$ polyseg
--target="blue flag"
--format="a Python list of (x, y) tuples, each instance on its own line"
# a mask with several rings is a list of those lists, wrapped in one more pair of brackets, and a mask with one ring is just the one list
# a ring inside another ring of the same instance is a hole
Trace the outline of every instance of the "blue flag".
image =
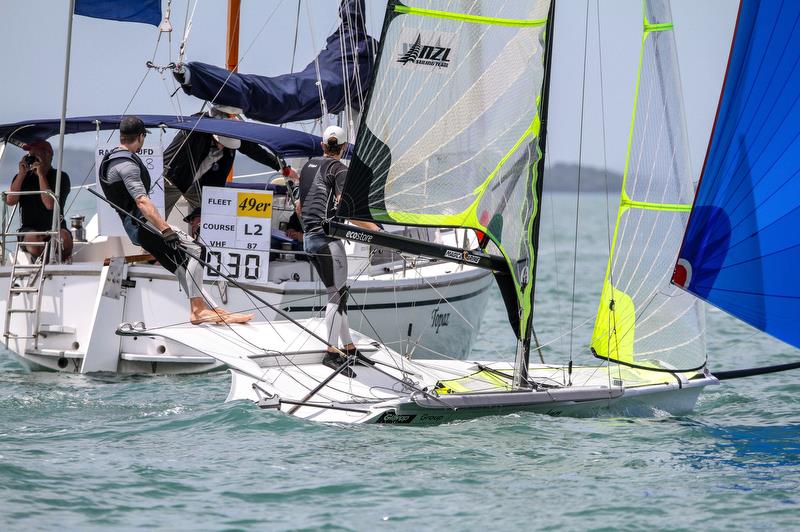
[(129, 22), (139, 22), (159, 26), (162, 20), (161, 7), (161, 0), (140, 0), (136, 1), (122, 0), (75, 0), (75, 14), (96, 18)]

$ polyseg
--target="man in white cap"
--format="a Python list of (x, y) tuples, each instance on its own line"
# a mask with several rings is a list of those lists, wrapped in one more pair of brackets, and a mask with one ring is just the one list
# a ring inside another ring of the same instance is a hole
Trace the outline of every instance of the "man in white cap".
[[(348, 169), (341, 161), (348, 140), (346, 132), (339, 126), (330, 126), (324, 131), (322, 145), (324, 156), (310, 159), (300, 172), (299, 201), (296, 205), (297, 213), (302, 219), (304, 231), (304, 248), (326, 288), (328, 295), (325, 317), (329, 349), (322, 363), (336, 370), (352, 357), (364, 363), (371, 363), (358, 352), (351, 338), (347, 310), (348, 288), (346, 284), (347, 276), (347, 258), (342, 241), (324, 234), (323, 223), (333, 217), (344, 186)], [(368, 222), (352, 221), (357, 225), (368, 229), (379, 230), (376, 225)], [(340, 374), (353, 378), (355, 374), (348, 366)], [(342, 357), (334, 348), (341, 345), (346, 357)]]
[[(190, 213), (200, 206), (203, 186), (224, 186), (233, 164), (237, 149), (257, 162), (279, 171), (283, 169), (283, 163), (277, 155), (255, 143), (222, 136), (199, 132), (191, 132), (182, 130), (176, 136), (164, 152), (164, 174), (165, 212), (167, 218), (182, 194), (187, 199)], [(241, 109), (219, 105), (211, 108), (208, 113), (202, 113), (195, 116), (229, 119), (238, 119)], [(290, 175), (297, 175), (295, 171), (290, 169)]]

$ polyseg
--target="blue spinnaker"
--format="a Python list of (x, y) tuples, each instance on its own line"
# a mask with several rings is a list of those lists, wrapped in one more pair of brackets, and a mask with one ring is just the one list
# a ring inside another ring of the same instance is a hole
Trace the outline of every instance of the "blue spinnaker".
[[(310, 157), (322, 154), (320, 143), (322, 138), (301, 131), (264, 124), (214, 118), (201, 118), (194, 116), (154, 115), (138, 115), (149, 129), (164, 126), (168, 128), (215, 134), (250, 141), (266, 146), (281, 157)], [(7, 142), (20, 146), (38, 139), (46, 139), (59, 133), (60, 119), (34, 120), (8, 124), (0, 124), (0, 142)], [(66, 119), (66, 135), (90, 131), (116, 129), (122, 119), (122, 115), (103, 115), (101, 116), (71, 117)]]
[(336, 31), (327, 38), (326, 45), (315, 60), (310, 63), (300, 72), (270, 77), (248, 74), (232, 73), (223, 68), (200, 62), (189, 62), (186, 67), (189, 71), (188, 84), (182, 85), (185, 93), (219, 104), (241, 108), (247, 118), (275, 124), (319, 118), (323, 115), (317, 76), (318, 67), (322, 93), (329, 113), (337, 113), (343, 110), (348, 102), (357, 110), (364, 99), (373, 70), (374, 54), (377, 48), (376, 41), (366, 33), (364, 0), (342, 0), (339, 11), (342, 23)]
[(727, 73), (697, 194), (673, 278), (674, 282), (701, 298), (761, 330), (800, 348), (800, 179), (800, 10), (800, 3), (795, 0), (742, 0)]
[(96, 18), (126, 22), (139, 22), (159, 26), (162, 20), (161, 7), (161, 0), (76, 0), (75, 7), (75, 14)]

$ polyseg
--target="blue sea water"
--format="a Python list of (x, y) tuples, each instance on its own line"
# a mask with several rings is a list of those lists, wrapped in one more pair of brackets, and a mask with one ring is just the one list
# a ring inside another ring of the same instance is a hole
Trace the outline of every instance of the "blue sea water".
[[(692, 415), (681, 417), (572, 419), (533, 414), (506, 415), (425, 428), (386, 426), (328, 426), (298, 420), (244, 403), (224, 403), (230, 377), (224, 372), (190, 377), (88, 376), (24, 371), (9, 353), (0, 352), (0, 530), (165, 528), (172, 529), (423, 529), (634, 529), (783, 530), (800, 528), (800, 371), (725, 382), (705, 391)], [(603, 216), (596, 213), (604, 198), (597, 197), (581, 207), (594, 211), (598, 222), (580, 228), (574, 321), (572, 316), (573, 231), (569, 217), (553, 216), (542, 228), (540, 340), (546, 341), (593, 316), (605, 264)], [(713, 310), (709, 312), (709, 357), (712, 370), (781, 363), (798, 359), (798, 352)], [(509, 358), (514, 344), (499, 294), (492, 293), (473, 358)], [(553, 343), (548, 358), (570, 348), (567, 336)], [(575, 334), (573, 350), (585, 344), (589, 323)], [(557, 197), (554, 212), (568, 212), (568, 199)]]

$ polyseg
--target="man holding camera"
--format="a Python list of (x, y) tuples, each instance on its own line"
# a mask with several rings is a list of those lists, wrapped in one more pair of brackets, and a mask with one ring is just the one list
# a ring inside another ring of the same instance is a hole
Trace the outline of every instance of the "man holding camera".
[[(52, 230), (53, 213), (55, 201), (52, 195), (55, 186), (57, 171), (52, 167), (53, 149), (49, 142), (42, 140), (37, 140), (29, 144), (25, 144), (22, 148), (28, 152), (19, 162), (18, 172), (12, 181), (8, 192), (41, 192), (40, 194), (12, 195), (6, 196), (6, 204), (11, 205), (19, 204), (21, 221), (20, 232), (29, 233), (24, 236), (23, 241), (29, 244), (23, 248), (36, 260), (44, 250), (42, 243), (49, 239), (48, 235), (36, 234)], [(63, 218), (66, 199), (70, 191), (70, 180), (68, 174), (62, 171), (61, 176), (59, 199), (59, 225), (62, 242), (62, 261), (71, 257), (73, 245), (72, 236)]]

